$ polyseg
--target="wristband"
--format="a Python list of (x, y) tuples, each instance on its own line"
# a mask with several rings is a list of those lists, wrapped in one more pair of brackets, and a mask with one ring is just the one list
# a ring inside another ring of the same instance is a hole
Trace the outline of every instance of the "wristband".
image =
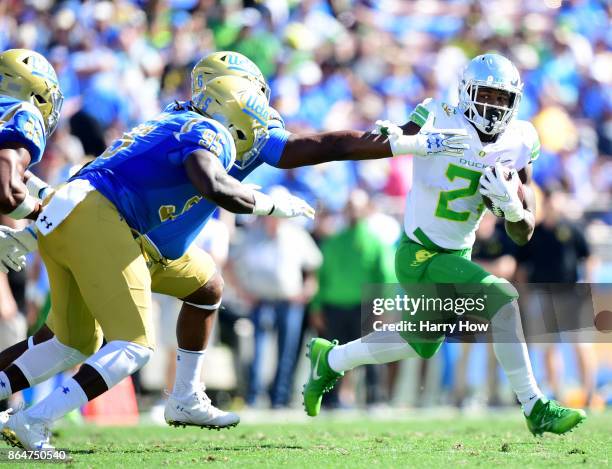
[(38, 198), (42, 200), (45, 196), (45, 192), (48, 194), (50, 187), (46, 182), (36, 176), (32, 174), (26, 182), (26, 187), (29, 193)]
[(271, 215), (274, 209), (274, 203), (273, 199), (269, 196), (265, 194), (258, 191), (253, 191), (255, 204), (252, 212), (254, 215), (265, 216)]
[(29, 215), (35, 210), (39, 203), (37, 199), (28, 194), (18, 207), (10, 213), (7, 214), (8, 217), (18, 220), (25, 218)]

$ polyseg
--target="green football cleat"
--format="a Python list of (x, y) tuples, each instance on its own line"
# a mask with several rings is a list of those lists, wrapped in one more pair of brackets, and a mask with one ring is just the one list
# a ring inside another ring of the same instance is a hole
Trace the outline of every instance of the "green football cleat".
[(549, 400), (539, 399), (534, 406), (530, 415), (526, 417), (528, 428), (533, 435), (542, 435), (544, 432), (548, 432), (560, 435), (572, 430), (587, 418), (584, 410), (564, 407), (560, 405), (557, 401)]
[(303, 388), (303, 397), (304, 405), (307, 415), (313, 417), (319, 415), (323, 393), (330, 391), (336, 383), (338, 379), (345, 374), (334, 371), (329, 365), (327, 359), (329, 352), (339, 343), (336, 341), (331, 342), (320, 338), (316, 338), (311, 340), (307, 347), (307, 356), (310, 360), (310, 374), (308, 380)]

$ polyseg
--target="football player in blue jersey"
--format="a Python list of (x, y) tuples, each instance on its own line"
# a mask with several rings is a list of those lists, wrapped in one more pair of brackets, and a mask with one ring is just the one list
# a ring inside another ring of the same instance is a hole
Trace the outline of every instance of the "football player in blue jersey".
[[(47, 138), (53, 133), (57, 125), (63, 101), (56, 74), (53, 68), (43, 56), (33, 51), (24, 49), (12, 49), (0, 53), (0, 214), (4, 214), (14, 219), (30, 218), (35, 220), (40, 210), (40, 199), (44, 197), (45, 184), (27, 169), (41, 161)], [(21, 263), (16, 250), (8, 246), (6, 251), (0, 252), (0, 272), (7, 273), (7, 267), (16, 268)], [(26, 248), (35, 248), (35, 244), (29, 243), (30, 237), (14, 231), (18, 242), (24, 243)], [(0, 240), (11, 236), (11, 230), (0, 232)]]
[[(220, 411), (212, 405), (200, 386), (200, 372), (203, 355), (213, 323), (215, 312), (220, 304), (223, 282), (218, 272), (209, 278), (206, 273), (210, 265), (207, 254), (190, 244), (216, 209), (216, 204), (202, 198), (189, 205), (189, 210), (178, 210), (175, 206), (165, 207), (162, 214), (168, 221), (138, 238), (148, 260), (153, 282), (152, 290), (182, 299), (184, 303), (179, 316), (177, 328), (178, 341), (176, 383), (166, 408), (165, 417), (169, 424), (192, 425), (216, 428), (234, 425), (239, 421), (235, 414)], [(277, 112), (271, 109), (268, 118), (268, 135), (266, 139), (243, 140), (236, 134), (237, 150), (236, 160), (228, 173), (240, 181), (263, 163), (283, 168), (302, 166), (333, 160), (378, 158), (391, 156), (400, 147), (406, 152), (424, 153), (436, 151), (427, 145), (430, 135), (405, 136), (405, 142), (389, 142), (386, 138), (366, 132), (352, 131), (329, 132), (309, 135), (292, 135), (284, 129), (284, 124)], [(202, 59), (194, 68), (192, 75), (192, 94), (197, 97), (207, 82), (214, 77), (230, 75), (248, 79), (268, 97), (269, 89), (262, 74), (248, 58), (234, 52), (216, 52)], [(0, 359), (2, 367), (10, 363), (28, 347), (23, 342), (2, 353)], [(52, 335), (47, 327), (33, 337), (36, 344)], [(105, 153), (113, 153), (125, 143), (118, 142)], [(29, 385), (27, 380), (15, 378), (19, 388)], [(461, 143), (448, 139), (447, 144), (463, 148)]]
[[(3, 388), (10, 387), (13, 393), (21, 387), (20, 383), (32, 384), (83, 362), (80, 370), (42, 401), (26, 410), (12, 413), (2, 427), (2, 436), (10, 443), (29, 449), (50, 449), (48, 428), (53, 421), (96, 397), (142, 367), (149, 360), (154, 343), (151, 319), (151, 295), (153, 280), (147, 265), (147, 254), (140, 240), (155, 228), (188, 212), (204, 199), (232, 212), (283, 217), (314, 216), (314, 209), (294, 196), (271, 197), (242, 184), (226, 173), (234, 164), (237, 154), (267, 138), (268, 104), (265, 96), (244, 77), (224, 76), (211, 79), (191, 101), (170, 106), (156, 118), (138, 126), (113, 143), (101, 156), (54, 193), (37, 218), (35, 230), (27, 231), (36, 240), (49, 276), (53, 309), (49, 325), (56, 337), (27, 349), (0, 377)], [(213, 260), (205, 259), (199, 282), (206, 284), (215, 273)], [(102, 335), (108, 343), (99, 349)]]

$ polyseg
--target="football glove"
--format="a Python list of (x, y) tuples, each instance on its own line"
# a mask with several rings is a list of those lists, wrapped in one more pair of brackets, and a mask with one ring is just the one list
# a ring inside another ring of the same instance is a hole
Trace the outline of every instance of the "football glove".
[(9, 268), (16, 271), (21, 271), (25, 266), (25, 255), (37, 249), (37, 241), (33, 231), (29, 227), (22, 230), (17, 230), (4, 226), (0, 226), (0, 272), (7, 273)]
[(480, 179), (480, 193), (484, 196), (489, 197), (496, 207), (502, 211), (506, 220), (510, 222), (518, 222), (524, 219), (525, 215), (525, 210), (518, 194), (518, 189), (520, 182), (519, 175), (515, 169), (510, 169), (507, 177), (506, 174), (507, 168), (497, 161), (494, 173), (491, 167), (486, 168)]
[(255, 203), (253, 214), (263, 216), (272, 216), (282, 218), (289, 218), (301, 216), (306, 216), (307, 218), (314, 219), (315, 210), (309, 204), (303, 200), (290, 194), (286, 191), (281, 191), (268, 195), (255, 190), (253, 191)]
[(426, 130), (422, 129), (415, 135), (404, 135), (400, 127), (388, 121), (376, 121), (376, 128), (372, 133), (388, 136), (393, 155), (412, 154), (425, 157), (441, 153), (449, 154), (455, 156), (462, 156), (469, 147), (468, 141), (469, 137), (466, 129), (430, 129)]

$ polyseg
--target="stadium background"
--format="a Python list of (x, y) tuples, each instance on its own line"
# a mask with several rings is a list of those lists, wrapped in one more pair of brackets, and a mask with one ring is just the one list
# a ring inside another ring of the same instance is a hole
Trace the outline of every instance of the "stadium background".
[[(53, 184), (65, 180), (71, 169), (103, 151), (104, 146), (133, 125), (153, 116), (171, 100), (188, 98), (190, 68), (204, 53), (226, 49), (240, 51), (256, 62), (270, 82), (273, 106), (282, 114), (290, 132), (305, 132), (351, 128), (368, 129), (381, 117), (402, 124), (416, 104), (432, 95), (455, 103), (457, 74), (472, 55), (496, 49), (517, 63), (526, 86), (518, 117), (534, 122), (542, 142), (542, 154), (533, 167), (540, 192), (540, 227), (550, 238), (540, 251), (512, 249), (491, 217), (483, 223), (476, 257), (514, 280), (611, 282), (612, 278), (612, 51), (611, 5), (603, 1), (379, 1), (210, 1), (202, 0), (93, 2), (89, 1), (11, 0), (0, 3), (0, 48), (25, 47), (42, 52), (56, 67), (65, 99), (61, 122), (35, 172)], [(350, 228), (347, 219), (367, 224), (373, 239), (382, 245), (380, 271), (371, 272), (372, 279), (393, 280), (389, 263), (400, 229), (404, 198), (410, 187), (412, 162), (410, 155), (389, 160), (335, 163), (290, 171), (261, 167), (248, 179), (265, 187), (282, 186), (316, 204), (319, 214), (314, 224), (284, 226), (221, 214), (196, 241), (213, 252), (226, 277), (225, 308), (221, 313), (215, 343), (207, 353), (205, 379), (222, 406), (299, 407), (298, 391), (306, 370), (294, 357), (302, 354), (305, 335), (333, 333), (333, 323), (343, 321), (316, 291), (316, 270), (323, 257), (344, 255), (325, 248), (326, 240)], [(447, 344), (436, 358), (426, 364), (415, 362), (357, 373), (341, 387), (340, 396), (328, 404), (346, 409), (354, 406), (509, 405), (514, 402), (496, 366), (487, 366), (487, 345)], [(532, 347), (535, 371), (546, 390), (573, 404), (591, 403), (597, 409), (612, 401), (612, 350), (610, 344), (563, 346)], [(2, 349), (25, 336), (25, 326), (34, 327), (45, 304), (46, 278), (38, 257), (32, 256), (27, 273), (0, 279), (0, 336)], [(158, 419), (160, 390), (170, 387), (174, 326), (179, 304), (158, 296), (159, 350), (136, 381), (140, 404)], [(33, 398), (40, 397), (46, 389), (41, 385)]]

